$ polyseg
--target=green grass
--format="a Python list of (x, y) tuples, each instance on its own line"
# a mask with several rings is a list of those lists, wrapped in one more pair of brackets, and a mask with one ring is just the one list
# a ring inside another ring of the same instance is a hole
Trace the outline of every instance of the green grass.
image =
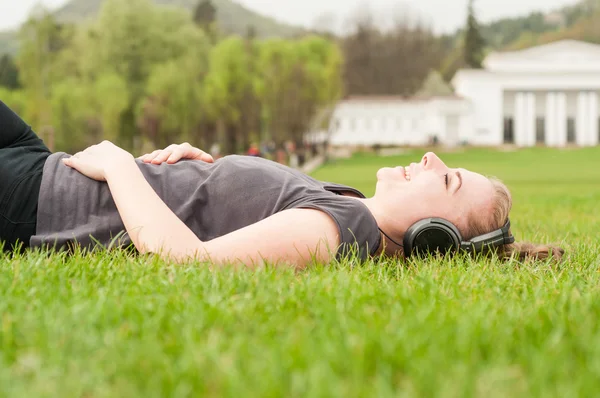
[[(202, 265), (173, 266), (148, 257), (128, 257), (124, 252), (107, 255), (62, 257), (30, 253), (12, 259), (0, 258), (0, 396), (121, 397), (248, 396), (264, 397), (299, 396), (334, 397), (374, 396), (465, 397), (595, 396), (600, 389), (600, 242), (600, 148), (578, 150), (536, 149), (505, 153), (479, 150), (443, 155), (449, 165), (469, 168), (504, 179), (514, 193), (513, 225), (516, 238), (562, 244), (567, 250), (567, 261), (562, 265), (479, 262), (465, 258), (415, 263), (334, 264), (296, 273), (287, 269), (250, 271), (224, 269), (212, 272)], [(377, 168), (419, 160), (421, 151), (402, 156), (382, 158), (362, 154), (316, 170), (316, 178), (350, 184), (372, 195)]]

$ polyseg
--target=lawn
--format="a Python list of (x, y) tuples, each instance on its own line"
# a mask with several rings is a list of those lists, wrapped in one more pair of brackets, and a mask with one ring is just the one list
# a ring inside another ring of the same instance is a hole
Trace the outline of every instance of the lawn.
[[(186, 397), (190, 396), (229, 397), (372, 397), (376, 396), (439, 397), (546, 397), (595, 396), (600, 389), (600, 148), (575, 150), (534, 149), (509, 152), (478, 150), (442, 154), (448, 165), (464, 167), (502, 178), (514, 192), (513, 231), (518, 240), (563, 244), (568, 254), (563, 265), (478, 262), (465, 258), (402, 264), (392, 262), (331, 264), (306, 271), (264, 269), (259, 271), (209, 270), (202, 264), (173, 266), (149, 257), (133, 257), (121, 252), (105, 255), (67, 257), (34, 253), (0, 260), (0, 396), (47, 397)], [(404, 165), (421, 157), (418, 151), (386, 158), (363, 154), (322, 167), (314, 173), (315, 178), (349, 184), (372, 195), (377, 168), (387, 165)]]

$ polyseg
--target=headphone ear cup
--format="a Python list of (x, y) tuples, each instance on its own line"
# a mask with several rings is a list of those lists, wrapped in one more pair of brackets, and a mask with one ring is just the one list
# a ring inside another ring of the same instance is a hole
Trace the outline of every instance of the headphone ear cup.
[(406, 257), (413, 256), (425, 256), (430, 253), (439, 253), (444, 254), (450, 251), (456, 251), (460, 248), (460, 244), (462, 240), (458, 230), (453, 224), (446, 220), (439, 218), (430, 218), (421, 220), (411, 226), (406, 232), (404, 236), (404, 252)]

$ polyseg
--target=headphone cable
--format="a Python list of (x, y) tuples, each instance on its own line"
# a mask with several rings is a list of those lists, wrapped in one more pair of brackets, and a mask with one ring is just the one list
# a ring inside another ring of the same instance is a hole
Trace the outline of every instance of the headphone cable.
[(402, 248), (404, 248), (404, 246), (403, 245), (398, 243), (385, 233), (382, 229), (378, 227), (379, 231), (388, 239), (393, 243), (398, 246)]

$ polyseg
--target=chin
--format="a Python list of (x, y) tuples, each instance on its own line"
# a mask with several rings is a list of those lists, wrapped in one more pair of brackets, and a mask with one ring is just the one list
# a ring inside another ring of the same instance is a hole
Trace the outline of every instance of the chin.
[(376, 175), (378, 180), (386, 180), (390, 178), (390, 173), (393, 172), (393, 168), (387, 167), (385, 167), (378, 170)]

